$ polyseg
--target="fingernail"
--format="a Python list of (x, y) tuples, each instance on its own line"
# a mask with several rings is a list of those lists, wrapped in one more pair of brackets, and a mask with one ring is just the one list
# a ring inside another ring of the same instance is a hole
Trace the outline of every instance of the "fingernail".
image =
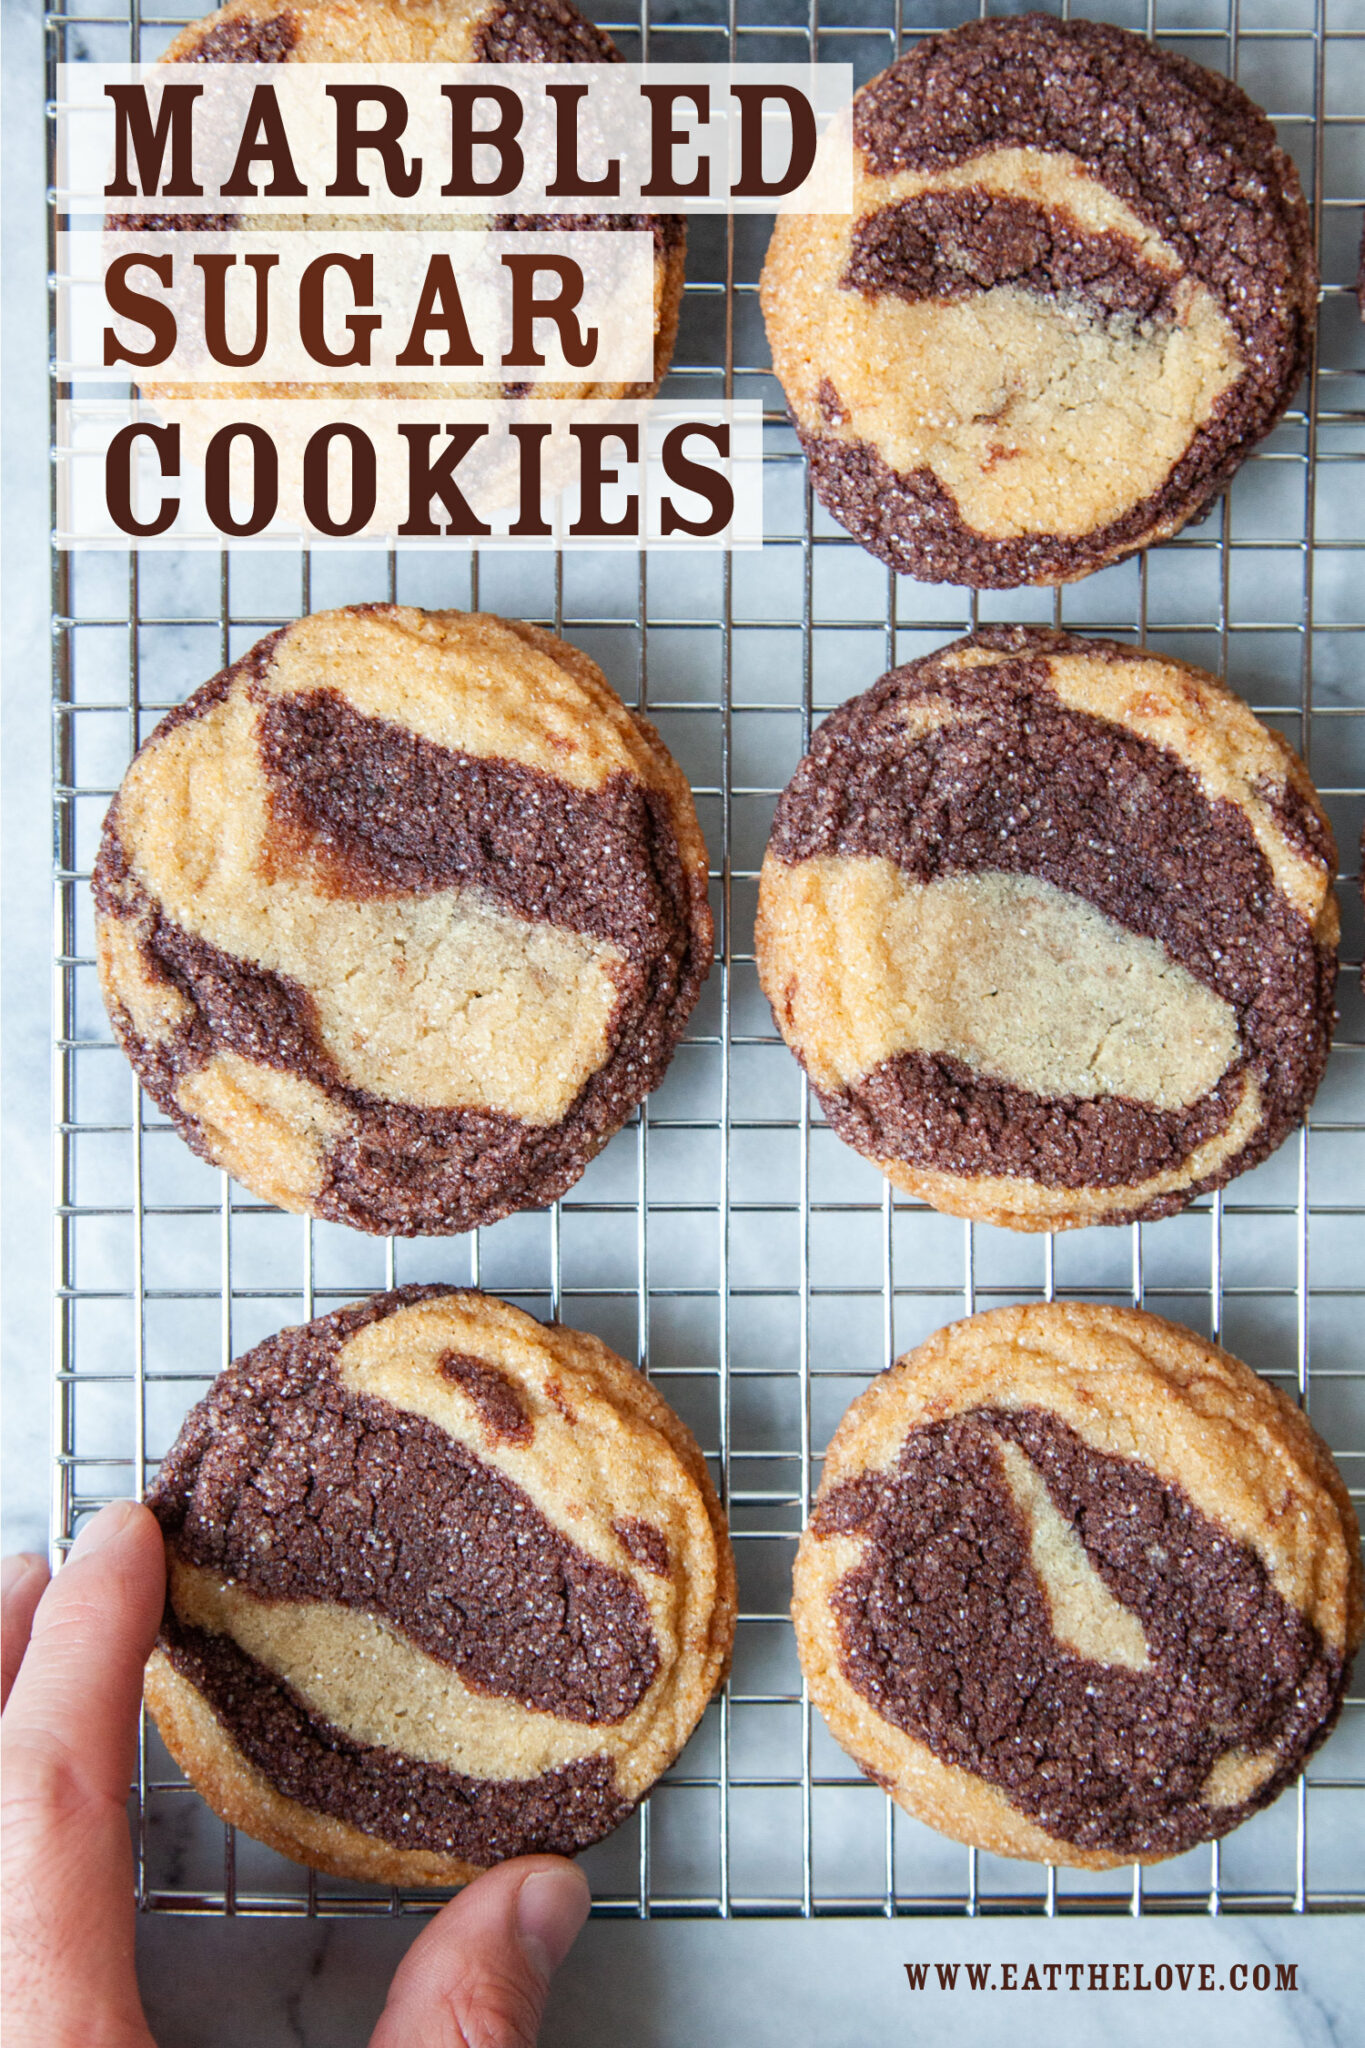
[(68, 1557), (73, 1560), (92, 1554), (120, 1535), (137, 1512), (137, 1504), (128, 1500), (119, 1500), (108, 1504), (80, 1528)]
[(0, 1595), (7, 1598), (20, 1586), (30, 1573), (45, 1568), (45, 1559), (34, 1553), (18, 1553), (4, 1558), (0, 1563)]
[(565, 1959), (587, 1916), (592, 1898), (586, 1880), (578, 1870), (567, 1863), (557, 1869), (547, 1869), (529, 1875), (520, 1888), (516, 1903), (516, 1924), (519, 1941), (528, 1958), (539, 1973), (547, 1980)]

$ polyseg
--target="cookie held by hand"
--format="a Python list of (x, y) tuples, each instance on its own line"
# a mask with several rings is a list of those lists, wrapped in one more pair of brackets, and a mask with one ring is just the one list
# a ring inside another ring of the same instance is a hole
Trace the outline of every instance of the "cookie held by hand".
[(1116, 26), (1033, 15), (972, 23), (922, 41), (853, 100), (854, 214), (780, 217), (765, 265), (761, 294), (772, 356), (823, 504), (864, 546), (903, 574), (985, 588), (1070, 582), (1168, 535), (1203, 514), (1245, 456), (1283, 414), (1306, 367), (1319, 288), (1310, 217), (1295, 171), (1263, 113), (1231, 82)]
[(1305, 769), (1283, 740), (1212, 676), (1145, 650), (1033, 628), (993, 628), (895, 670), (826, 718), (778, 805), (761, 877), (756, 942), (760, 982), (837, 1135), (876, 1162), (897, 1187), (950, 1213), (1027, 1231), (1160, 1218), (1264, 1159), (1305, 1115), (1328, 1057), (1338, 934), (1333, 836)]
[(589, 659), (541, 629), (484, 615), (372, 605), (313, 615), (269, 636), (164, 719), (134, 760), (106, 820), (94, 879), (100, 980), (115, 1033), (149, 1093), (194, 1149), (270, 1201), (372, 1232), (457, 1232), (560, 1196), (663, 1075), (711, 964), (706, 856), (688, 786), (651, 725), (627, 711)]
[(147, 1671), (147, 1700), (168, 1747), (216, 1812), (287, 1856), (343, 1877), (411, 1885), (461, 1884), (488, 1865), (525, 1852), (574, 1853), (618, 1826), (685, 1744), (727, 1666), (736, 1615), (734, 1568), (723, 1517), (696, 1441), (650, 1384), (593, 1337), (539, 1323), (491, 1297), (432, 1287), (397, 1290), (281, 1333), (227, 1368), (188, 1418), (149, 1499), (166, 1535), (170, 1587), (162, 1635)]
[(958, 1840), (995, 1853), (1093, 1869), (1177, 1855), (1236, 1826), (1290, 1785), (1336, 1721), (1365, 1623), (1358, 1524), (1328, 1450), (1293, 1403), (1236, 1360), (1184, 1329), (1137, 1310), (1055, 1304), (992, 1310), (942, 1330), (875, 1380), (839, 1424), (796, 1565), (793, 1615), (810, 1692), (840, 1743), (909, 1813)]

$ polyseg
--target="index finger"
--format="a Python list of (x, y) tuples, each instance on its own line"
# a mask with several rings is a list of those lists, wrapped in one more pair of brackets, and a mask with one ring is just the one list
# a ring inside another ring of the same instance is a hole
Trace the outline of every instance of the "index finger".
[(0, 1710), (6, 1704), (29, 1641), (35, 1609), (48, 1581), (47, 1561), (33, 1552), (5, 1557), (0, 1568)]
[(132, 1768), (137, 1712), (145, 1663), (155, 1639), (164, 1601), (164, 1549), (160, 1530), (150, 1511), (131, 1501), (107, 1507), (81, 1534), (67, 1562), (37, 1603), (30, 1639), (4, 1712), (6, 1768), (18, 1772), (20, 1784), (37, 1774), (64, 1804), (67, 1798), (124, 1801)]
[(130, 2048), (153, 2048), (140, 2011), (134, 1965), (134, 1864), (126, 1812), (144, 1665), (158, 1627), (164, 1596), (164, 1551), (159, 1527), (147, 1509), (126, 1501), (107, 1508), (83, 1531), (67, 1563), (39, 1601), (31, 1638), (3, 1716), (4, 1913), (0, 1925), (6, 1983), (6, 2039), (54, 2042), (118, 2041)]

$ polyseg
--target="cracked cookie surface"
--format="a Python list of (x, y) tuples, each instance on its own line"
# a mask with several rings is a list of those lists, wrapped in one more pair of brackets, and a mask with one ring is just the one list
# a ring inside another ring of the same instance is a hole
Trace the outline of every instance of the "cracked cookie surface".
[(1318, 283), (1308, 211), (1293, 168), (1260, 110), (1230, 83), (1117, 27), (1034, 16), (973, 23), (924, 41), (853, 100), (854, 216), (780, 216), (765, 265), (761, 294), (773, 360), (823, 504), (862, 544), (904, 574), (983, 587), (1066, 583), (1165, 536), (1199, 516), (1288, 404), (1308, 360)]

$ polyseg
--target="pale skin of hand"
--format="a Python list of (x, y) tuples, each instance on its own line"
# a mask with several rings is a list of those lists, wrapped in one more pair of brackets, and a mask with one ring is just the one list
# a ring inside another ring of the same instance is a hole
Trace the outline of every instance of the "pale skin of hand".
[[(147, 1509), (125, 1501), (102, 1510), (84, 1529), (55, 1581), (37, 1556), (8, 1558), (3, 1565), (3, 1852), (1, 1941), (7, 2038), (39, 2048), (156, 2048), (141, 2009), (134, 1967), (133, 1864), (126, 1803), (134, 1762), (143, 1668), (156, 1634), (164, 1598), (164, 1553), (159, 1528)], [(369, 2048), (534, 2048), (550, 1980), (587, 1916), (590, 1892), (581, 1873), (561, 1857), (520, 1858), (486, 1873), (442, 1909), (411, 1947), (396, 1973)]]

